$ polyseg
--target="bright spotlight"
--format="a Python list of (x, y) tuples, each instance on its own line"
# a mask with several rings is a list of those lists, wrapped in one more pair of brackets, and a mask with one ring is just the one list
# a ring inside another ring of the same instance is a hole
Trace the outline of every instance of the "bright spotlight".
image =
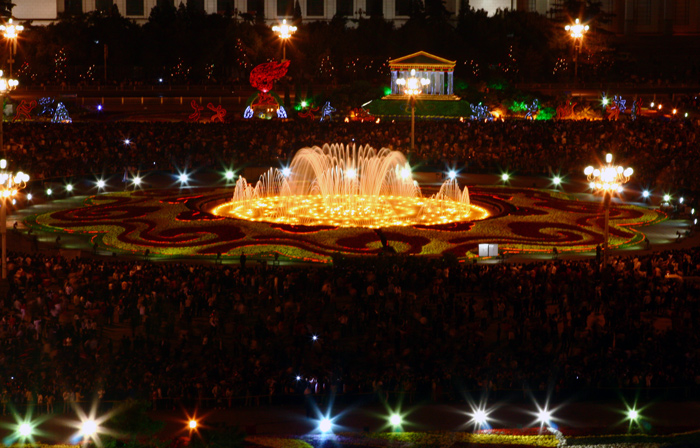
[(300, 381), (301, 380), (301, 376), (297, 375), (296, 378), (297, 381)]
[(402, 424), (402, 417), (398, 414), (392, 414), (389, 420), (391, 425), (395, 427), (401, 426)]
[(555, 176), (552, 180), (553, 184), (556, 185), (560, 185), (561, 181), (561, 178), (559, 176)]
[(66, 185), (66, 189), (68, 192), (72, 192), (73, 190), (73, 186), (71, 184), (67, 184), (69, 185)]
[(608, 103), (608, 99), (607, 97), (603, 97), (602, 102), (602, 103), (605, 107)]
[(653, 103), (652, 101), (650, 104), (650, 108), (651, 106), (653, 108), (655, 105), (654, 101)]
[(650, 196), (650, 192), (648, 190), (644, 190), (642, 193), (642, 195), (644, 198), (648, 198)]
[(627, 415), (629, 420), (636, 421), (639, 417), (639, 412), (635, 409), (629, 409)]
[(230, 170), (229, 170), (225, 172), (225, 178), (230, 181), (231, 180), (233, 180), (234, 176), (234, 172)]
[(473, 412), (472, 417), (472, 422), (473, 422), (479, 426), (483, 426), (487, 424), (488, 422), (488, 413), (483, 409), (478, 409)]
[(682, 197), (679, 199), (679, 203), (682, 204), (683, 204), (684, 200), (684, 197)]
[(504, 182), (509, 180), (509, 174), (507, 173), (503, 173), (501, 176), (502, 181), (504, 181)]
[(26, 196), (27, 200), (30, 201), (32, 200), (33, 196), (31, 193), (28, 193)]
[(141, 184), (142, 180), (139, 176), (137, 176), (132, 179), (132, 183), (137, 186)]
[(537, 415), (537, 421), (541, 423), (542, 424), (548, 424), (551, 420), (552, 416), (550, 410), (549, 412), (546, 408), (544, 409), (539, 409)]
[(450, 170), (448, 173), (448, 178), (451, 180), (455, 180), (457, 176), (457, 174), (454, 170)]
[(183, 183), (187, 183), (189, 180), (189, 175), (188, 177), (187, 173), (180, 173), (178, 177), (179, 182), (185, 184)]
[(318, 340), (318, 336), (316, 335), (312, 335), (312, 341), (316, 341)]
[(621, 186), (618, 186), (617, 191), (618, 194), (622, 193), (624, 190), (625, 189)]
[(289, 177), (291, 174), (291, 169), (289, 167), (285, 167), (282, 169), (282, 173), (284, 177)]
[(90, 419), (88, 419), (83, 422), (81, 426), (81, 433), (86, 437), (90, 437), (94, 436), (97, 431), (97, 424), (94, 420)]
[(130, 143), (130, 139), (124, 139), (124, 141), (123, 141), (125, 145), (129, 145)]
[(410, 177), (411, 173), (411, 172), (410, 168), (404, 167), (403, 169), (402, 167), (400, 174), (402, 179), (407, 179)]
[(99, 189), (103, 189), (105, 186), (105, 181), (101, 179), (97, 181), (96, 184)]
[(188, 423), (188, 426), (190, 430), (193, 430), (197, 428), (197, 421), (194, 419), (190, 419)]
[(99, 111), (102, 111), (103, 106), (100, 104), (97, 106), (97, 110)]
[(351, 168), (352, 169), (348, 169), (346, 173), (346, 177), (350, 179), (354, 179), (356, 176), (357, 175), (356, 170)]
[(28, 423), (27, 424), (26, 422), (19, 425), (18, 430), (19, 434), (24, 438), (29, 437), (32, 435), (33, 430), (32, 426)]
[(46, 191), (46, 194), (49, 196), (51, 196), (53, 192), (54, 191), (50, 188), (49, 187)]
[(330, 432), (332, 429), (332, 422), (329, 418), (325, 417), (320, 420), (319, 425), (319, 430), (324, 433)]
[(307, 102), (304, 100), (302, 100), (301, 103), (301, 107), (304, 108), (307, 106)]
[(663, 199), (665, 202), (669, 202), (671, 200), (671, 196), (669, 194), (665, 194), (663, 197)]

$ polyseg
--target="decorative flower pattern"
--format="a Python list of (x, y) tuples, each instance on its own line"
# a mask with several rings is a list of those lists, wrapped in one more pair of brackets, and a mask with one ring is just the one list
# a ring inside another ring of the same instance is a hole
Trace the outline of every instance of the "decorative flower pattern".
[[(92, 235), (94, 242), (107, 250), (182, 256), (231, 256), (278, 253), (286, 257), (326, 262), (336, 253), (347, 255), (377, 255), (382, 249), (379, 234), (369, 229), (353, 228), (295, 226), (238, 220), (214, 216), (206, 211), (230, 198), (231, 191), (224, 189), (208, 189), (189, 192), (174, 190), (157, 190), (111, 193), (88, 198), (82, 207), (57, 211), (29, 218), (27, 223), (40, 230)], [(471, 201), (489, 210), (490, 216), (485, 220), (430, 226), (390, 227), (382, 230), (387, 243), (400, 253), (420, 255), (436, 255), (451, 253), (461, 257), (473, 257), (480, 243), (498, 244), (503, 252), (551, 252), (555, 247), (560, 251), (590, 251), (603, 242), (603, 211), (601, 203), (580, 201), (558, 192), (500, 187), (470, 187)], [(614, 248), (644, 241), (644, 235), (636, 228), (664, 220), (666, 216), (660, 212), (629, 205), (614, 205), (610, 208), (610, 243)]]

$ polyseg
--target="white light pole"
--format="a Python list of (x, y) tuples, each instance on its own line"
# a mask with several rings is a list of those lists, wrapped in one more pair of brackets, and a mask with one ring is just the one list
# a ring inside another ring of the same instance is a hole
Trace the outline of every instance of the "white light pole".
[(616, 166), (612, 164), (613, 154), (606, 154), (606, 164), (596, 168), (589, 166), (583, 171), (588, 180), (590, 188), (603, 195), (605, 211), (604, 232), (603, 265), (607, 267), (609, 247), (609, 212), (611, 199), (613, 194), (617, 193), (619, 188), (624, 184), (628, 182), (633, 172), (632, 168), (625, 168), (621, 166)]
[(589, 30), (589, 26), (581, 24), (579, 19), (577, 18), (573, 24), (564, 26), (566, 31), (567, 31), (574, 41), (574, 53), (575, 71), (574, 82), (577, 82), (578, 76), (578, 58), (582, 48), (584, 34)]
[(3, 157), (6, 156), (5, 152), (3, 139), (4, 109), (4, 97), (5, 93), (16, 88), (18, 84), (18, 80), (4, 78), (2, 70), (0, 70), (0, 149), (3, 153)]
[(415, 133), (415, 112), (416, 96), (422, 93), (423, 87), (429, 85), (430, 80), (425, 78), (417, 78), (415, 69), (411, 69), (410, 76), (407, 80), (403, 78), (396, 80), (397, 84), (403, 86), (404, 92), (409, 98), (411, 109), (411, 150), (414, 151)]
[(1, 198), (0, 219), (1, 247), (2, 263), (2, 280), (4, 281), (7, 277), (6, 235), (7, 233), (7, 227), (6, 223), (8, 202), (15, 198), (19, 190), (25, 188), (26, 184), (29, 180), (29, 176), (21, 171), (15, 174), (7, 171), (7, 161), (3, 158), (0, 162), (0, 200)]
[(0, 31), (4, 31), (3, 32), (4, 37), (10, 41), (10, 47), (9, 70), (9, 76), (12, 77), (12, 69), (17, 47), (17, 41), (20, 33), (25, 28), (21, 25), (14, 25), (11, 17), (5, 25), (0, 25)]
[(282, 61), (286, 61), (286, 42), (297, 29), (297, 27), (293, 25), (288, 25), (285, 18), (282, 23), (283, 24), (273, 26), (272, 28), (273, 32), (277, 33), (282, 41), (283, 55)]

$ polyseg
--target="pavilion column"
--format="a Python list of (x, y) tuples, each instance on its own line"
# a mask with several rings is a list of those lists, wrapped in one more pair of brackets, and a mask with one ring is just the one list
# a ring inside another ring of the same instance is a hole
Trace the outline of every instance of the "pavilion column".
[(391, 74), (391, 94), (398, 94), (398, 86), (396, 80), (397, 82), (398, 76), (398, 71), (392, 71)]
[(447, 93), (448, 95), (452, 95), (454, 94), (453, 85), (453, 72), (451, 71), (449, 72), (448, 73), (448, 78)]

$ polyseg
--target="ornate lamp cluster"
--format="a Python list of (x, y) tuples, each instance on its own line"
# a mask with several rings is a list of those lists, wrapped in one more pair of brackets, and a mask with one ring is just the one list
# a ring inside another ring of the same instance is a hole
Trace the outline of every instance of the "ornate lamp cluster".
[(625, 168), (621, 166), (616, 166), (612, 164), (612, 154), (606, 154), (606, 164), (597, 169), (592, 166), (585, 168), (584, 172), (590, 184), (590, 188), (605, 193), (612, 193), (617, 192), (620, 186), (628, 182), (633, 172), (632, 168)]
[(1, 202), (0, 213), (1, 256), (2, 276), (3, 282), (7, 277), (7, 271), (6, 240), (7, 228), (6, 224), (7, 214), (7, 201), (13, 199), (21, 189), (25, 188), (26, 184), (29, 180), (29, 176), (21, 171), (14, 174), (7, 170), (7, 161), (3, 158), (0, 162), (0, 198)]
[(4, 199), (13, 198), (17, 195), (18, 191), (26, 187), (26, 184), (29, 180), (29, 175), (20, 171), (15, 174), (7, 171), (7, 161), (3, 158), (0, 162), (0, 195), (4, 201)]
[(272, 27), (272, 31), (276, 33), (282, 41), (283, 53), (282, 61), (286, 61), (286, 41), (291, 38), (292, 34), (297, 31), (297, 26), (286, 24), (286, 18), (280, 25), (276, 25)]
[(571, 37), (575, 39), (579, 39), (583, 37), (584, 33), (590, 29), (588, 25), (581, 24), (579, 19), (577, 18), (573, 24), (565, 26), (565, 30), (569, 33)]

